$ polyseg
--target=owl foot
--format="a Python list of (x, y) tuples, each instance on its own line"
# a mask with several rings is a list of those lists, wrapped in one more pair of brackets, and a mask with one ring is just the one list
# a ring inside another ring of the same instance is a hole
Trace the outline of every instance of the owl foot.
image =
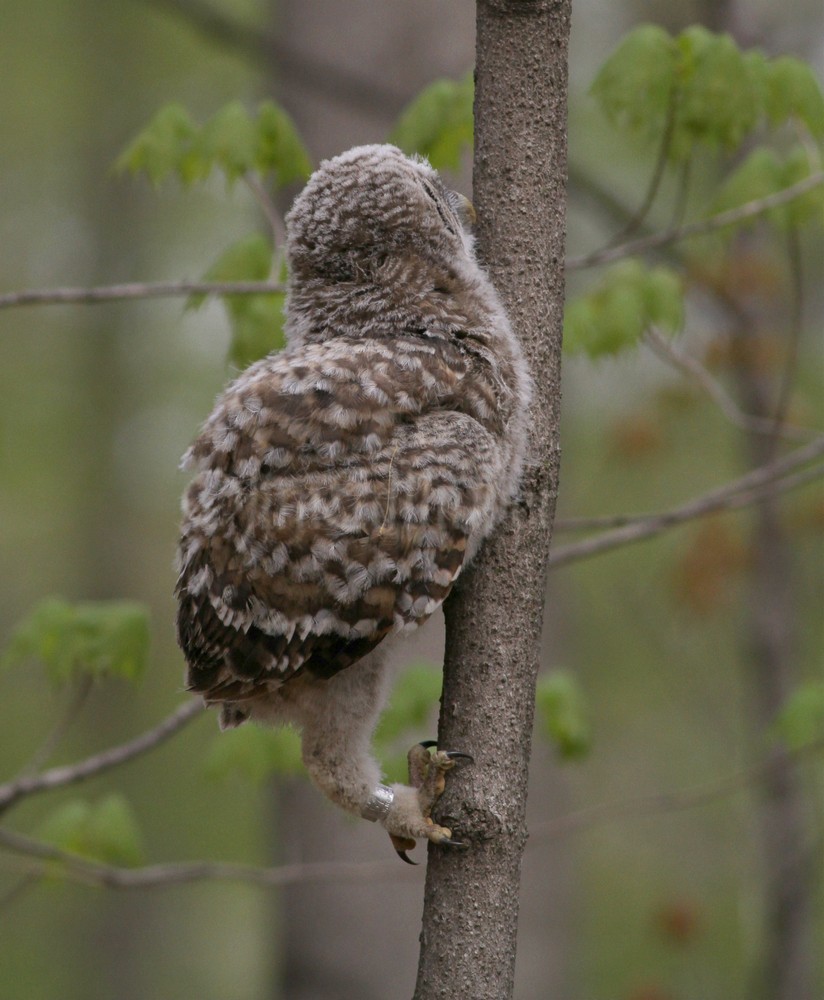
[(410, 787), (407, 791), (415, 793), (420, 814), (416, 829), (409, 831), (416, 836), (411, 836), (390, 832), (390, 838), (399, 857), (406, 863), (417, 864), (405, 853), (415, 847), (416, 837), (424, 837), (436, 844), (464, 849), (468, 846), (452, 838), (452, 830), (438, 825), (431, 818), (431, 809), (444, 790), (446, 773), (462, 760), (473, 763), (471, 755), (456, 751), (436, 751), (430, 754), (429, 749), (437, 745), (433, 740), (414, 745), (409, 751), (408, 758)]

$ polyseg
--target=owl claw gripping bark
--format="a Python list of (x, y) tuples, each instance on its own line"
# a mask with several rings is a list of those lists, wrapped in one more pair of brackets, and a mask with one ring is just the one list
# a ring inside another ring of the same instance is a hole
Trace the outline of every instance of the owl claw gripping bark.
[(195, 473), (185, 495), (177, 563), (178, 639), (187, 663), (186, 687), (219, 708), (223, 728), (252, 723), (295, 726), (301, 731), (303, 760), (311, 780), (339, 807), (385, 826), (401, 856), (420, 838), (459, 848), (449, 829), (433, 822), (430, 815), (450, 769), (468, 755), (419, 745), (410, 752), (410, 785), (385, 786), (370, 741), (392, 685), (385, 651), (397, 635), (416, 629), (436, 611), (517, 494), (526, 447), (530, 380), (521, 348), (494, 288), (476, 259), (465, 204), (423, 159), (407, 157), (395, 146), (361, 146), (320, 164), (286, 217), (289, 273), (284, 350), (252, 364), (225, 390), (183, 461)]
[[(437, 844), (465, 850), (468, 846), (452, 838), (452, 830), (438, 825), (431, 819), (431, 809), (444, 790), (446, 774), (460, 761), (474, 762), (471, 755), (456, 751), (436, 751), (430, 755), (429, 748), (437, 745), (432, 740), (413, 745), (408, 754), (409, 778), (411, 788), (416, 790), (420, 816), (417, 830), (410, 831)], [(405, 853), (415, 847), (417, 841), (411, 836), (400, 836), (390, 832), (390, 838), (399, 857), (406, 863), (415, 864)]]

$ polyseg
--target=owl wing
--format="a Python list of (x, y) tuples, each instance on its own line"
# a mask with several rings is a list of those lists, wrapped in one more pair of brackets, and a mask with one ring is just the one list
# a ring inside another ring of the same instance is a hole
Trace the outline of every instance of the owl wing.
[[(327, 351), (299, 366), (287, 359), (271, 361), (232, 388), (191, 450), (202, 471), (188, 491), (180, 554), (178, 636), (189, 666), (188, 685), (211, 700), (254, 698), (303, 670), (328, 677), (366, 655), (391, 633), (421, 624), (442, 603), (461, 571), (468, 550), (492, 503), (493, 437), (473, 417), (450, 408), (448, 392), (415, 392), (412, 383), (420, 372), (347, 355), (336, 344), (333, 364)], [(430, 384), (452, 378), (451, 370), (424, 380)]]

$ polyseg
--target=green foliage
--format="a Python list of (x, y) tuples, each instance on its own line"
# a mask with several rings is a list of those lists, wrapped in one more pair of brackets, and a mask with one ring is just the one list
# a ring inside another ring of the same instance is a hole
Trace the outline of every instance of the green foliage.
[(144, 605), (128, 600), (71, 603), (58, 598), (51, 598), (42, 602), (15, 630), (0, 665), (11, 666), (34, 659), (43, 663), (51, 680), (56, 683), (64, 683), (81, 673), (96, 677), (110, 675), (136, 682), (146, 667), (149, 642), (148, 611)]
[(824, 142), (824, 97), (811, 66), (799, 59), (787, 56), (781, 56), (767, 62), (765, 69), (765, 80), (766, 84), (765, 103), (766, 114), (773, 125), (779, 125), (790, 119), (796, 119), (803, 123), (814, 138)]
[[(810, 175), (809, 162), (805, 149), (795, 145), (783, 156), (766, 147), (755, 149), (726, 180), (715, 200), (713, 210), (717, 212), (727, 210), (785, 189)], [(785, 204), (772, 209), (765, 216), (753, 217), (737, 225), (756, 225), (765, 217), (781, 228), (793, 228), (810, 221), (824, 222), (824, 185), (820, 185), (808, 193)]]
[(390, 136), (390, 141), (409, 154), (418, 153), (426, 157), (435, 169), (459, 169), (462, 152), (472, 145), (474, 124), (473, 114), (474, 84), (471, 72), (460, 80), (439, 79), (423, 90), (404, 111)]
[(566, 671), (554, 670), (550, 674), (540, 677), (536, 689), (536, 707), (540, 723), (546, 736), (553, 742), (562, 758), (571, 759), (583, 757), (589, 753), (592, 740), (584, 695), (575, 677)]
[[(223, 780), (233, 775), (240, 775), (259, 784), (273, 776), (291, 776), (303, 772), (299, 734), (290, 727), (272, 729), (248, 724), (220, 734), (214, 739), (206, 761), (206, 770), (210, 777)], [(430, 665), (418, 664), (405, 669), (394, 690), (389, 706), (381, 718), (375, 738), (376, 749), (391, 780), (406, 781), (406, 746), (397, 751), (398, 740), (410, 731), (414, 732), (413, 740), (422, 738), (421, 731), (438, 702), (441, 684), (441, 673)]]
[(256, 115), (250, 114), (240, 102), (231, 102), (219, 110), (202, 127), (196, 125), (182, 106), (174, 104), (163, 107), (121, 154), (116, 163), (116, 170), (146, 174), (155, 186), (174, 174), (187, 186), (207, 178), (215, 168), (221, 170), (230, 184), (249, 172), (272, 177), (276, 186), (282, 187), (296, 180), (306, 180), (311, 170), (310, 159), (292, 121), (283, 109), (269, 100), (260, 104)]
[(629, 260), (618, 264), (608, 270), (594, 290), (570, 302), (566, 307), (564, 330), (564, 348), (573, 353), (585, 352), (592, 357), (617, 353), (627, 347), (634, 346), (649, 327), (653, 326), (663, 331), (676, 332), (683, 324), (683, 290), (680, 278), (672, 270), (663, 267), (649, 268), (637, 260)]
[(105, 863), (128, 866), (137, 866), (143, 861), (144, 853), (140, 831), (129, 803), (122, 795), (114, 794), (94, 804), (81, 800), (73, 800), (62, 805), (47, 818), (37, 832), (39, 839), (62, 850)]
[(610, 121), (644, 140), (655, 140), (670, 129), (667, 157), (672, 162), (687, 161), (697, 146), (728, 151), (736, 149), (754, 130), (765, 125), (780, 126), (791, 120), (800, 122), (815, 139), (824, 139), (824, 96), (810, 68), (804, 62), (787, 56), (771, 60), (758, 50), (742, 52), (729, 35), (713, 33), (700, 26), (692, 26), (674, 38), (658, 26), (643, 25), (630, 32), (604, 64), (590, 91)]
[(216, 779), (225, 779), (238, 774), (260, 784), (274, 775), (290, 776), (302, 772), (300, 739), (296, 731), (286, 727), (273, 729), (247, 724), (218, 735), (213, 742), (206, 761), (206, 771), (209, 776)]
[(181, 173), (184, 155), (188, 152), (197, 133), (197, 127), (183, 107), (178, 104), (169, 104), (160, 110), (145, 129), (135, 138), (117, 160), (115, 167), (118, 171), (145, 172), (152, 183), (157, 186), (173, 172)]
[(640, 26), (626, 36), (600, 69), (590, 91), (609, 120), (621, 128), (625, 128), (643, 138), (654, 140), (664, 131), (675, 81), (677, 47), (673, 38), (662, 28), (655, 25), (646, 24)]
[(422, 739), (432, 738), (434, 734), (424, 732), (439, 701), (442, 684), (442, 672), (431, 664), (420, 663), (405, 669), (393, 691), (389, 705), (381, 717), (375, 736), (375, 747), (389, 781), (407, 782), (408, 778), (407, 753), (411, 744)]
[[(255, 295), (228, 295), (221, 297), (230, 321), (231, 337), (229, 352), (229, 362), (241, 369), (283, 346), (284, 293)], [(205, 281), (264, 281), (270, 279), (273, 263), (273, 256), (271, 244), (261, 234), (254, 234), (240, 240), (225, 250), (203, 276)], [(198, 307), (206, 297), (202, 295), (194, 295), (189, 298), (189, 306)], [(285, 265), (281, 268), (280, 281), (286, 281)]]
[(824, 739), (824, 681), (812, 681), (798, 687), (789, 697), (780, 712), (773, 726), (773, 735), (795, 751)]

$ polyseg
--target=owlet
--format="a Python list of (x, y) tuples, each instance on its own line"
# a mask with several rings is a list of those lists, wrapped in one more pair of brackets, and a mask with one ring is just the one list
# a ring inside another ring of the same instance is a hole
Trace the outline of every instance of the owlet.
[(495, 526), (516, 491), (524, 455), (530, 382), (523, 356), (495, 290), (475, 258), (467, 221), (472, 205), (446, 188), (429, 164), (387, 145), (360, 146), (321, 164), (287, 215), (289, 280), (286, 313), (287, 348), (252, 365), (225, 390), (183, 461), (196, 474), (184, 497), (178, 560), (178, 639), (187, 660), (187, 687), (220, 710), (221, 728), (243, 723), (294, 724), (302, 733), (302, 758), (312, 779), (328, 797), (349, 812), (383, 823), (401, 856), (419, 838), (452, 845), (451, 831), (432, 822), (429, 813), (458, 754), (418, 745), (410, 752), (410, 784), (385, 785), (369, 744), (391, 682), (383, 662), (391, 637), (419, 626), (441, 605), (463, 569)]

